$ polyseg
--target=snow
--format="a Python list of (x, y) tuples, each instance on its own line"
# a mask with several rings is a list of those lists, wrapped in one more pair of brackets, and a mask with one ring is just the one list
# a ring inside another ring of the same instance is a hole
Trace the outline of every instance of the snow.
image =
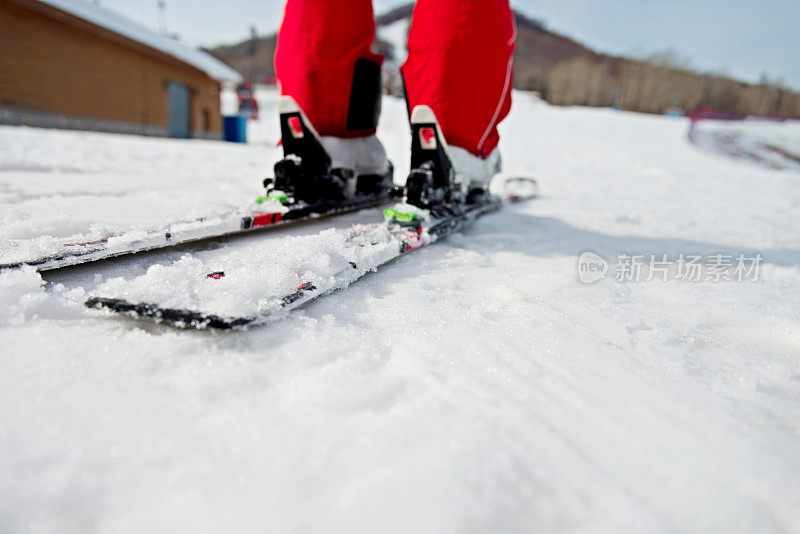
[[(154, 265), (142, 276), (130, 281), (120, 277), (112, 279), (97, 288), (96, 293), (101, 297), (122, 299), (131, 302), (157, 303), (164, 308), (186, 309), (211, 315), (236, 318), (262, 315), (271, 310), (281, 311), (280, 301), (283, 297), (294, 293), (300, 285), (311, 284), (322, 291), (343, 287), (353, 280), (351, 276), (345, 277), (345, 283), (340, 283), (341, 274), (362, 275), (367, 267), (372, 268), (399, 254), (399, 242), (391, 239), (388, 230), (381, 226), (363, 225), (353, 230), (330, 229), (315, 235), (290, 238), (261, 247), (235, 250), (226, 254), (214, 254), (214, 259), (207, 263), (187, 254), (170, 266)], [(225, 273), (222, 279), (208, 278), (208, 273)], [(354, 272), (354, 265), (364, 265), (358, 273)]]
[[(800, 517), (800, 233), (800, 176), (795, 169), (757, 166), (689, 143), (687, 120), (584, 108), (554, 108), (524, 93), (515, 93), (514, 111), (502, 128), (502, 151), (509, 170), (529, 168), (540, 180), (543, 197), (484, 218), (465, 231), (425, 247), (269, 326), (231, 334), (178, 331), (84, 309), (83, 300), (117, 277), (133, 283), (150, 269), (175, 272), (174, 262), (209, 265), (255, 252), (276, 269), (276, 281), (297, 266), (268, 255), (303, 240), (330, 252), (319, 259), (335, 271), (337, 248), (325, 230), (381, 220), (379, 209), (195, 247), (143, 254), (39, 275), (30, 268), (0, 273), (0, 530), (11, 532), (250, 531), (447, 532), (798, 532)], [(62, 236), (144, 226), (206, 213), (222, 214), (252, 200), (278, 151), (274, 118), (265, 110), (247, 145), (0, 127), (0, 230), (7, 243), (44, 234)], [(762, 254), (758, 281), (616, 281), (611, 275), (591, 285), (578, 282), (575, 263), (587, 249), (610, 261), (623, 254)], [(386, 99), (379, 133), (398, 168), (398, 182), (407, 170), (408, 133), (402, 101)], [(795, 147), (794, 126), (740, 123), (742, 135)], [(273, 109), (275, 93), (264, 92), (262, 110)], [(194, 283), (165, 275), (164, 284)]]
[[(277, 151), (268, 151), (261, 147), (227, 144), (213, 141), (177, 142), (145, 137), (10, 127), (0, 127), (0, 144), (6, 148), (0, 156), (0, 199), (2, 203), (0, 239), (23, 239), (45, 235), (68, 238), (88, 233), (94, 236), (130, 229), (137, 230), (209, 215), (222, 215), (252, 200), (263, 192), (252, 185), (267, 174)], [(203, 166), (191, 165), (198, 152), (203, 154)]]
[(242, 78), (239, 73), (212, 56), (200, 50), (191, 48), (174, 39), (156, 33), (94, 3), (87, 0), (38, 0), (44, 3), (118, 34), (146, 45), (154, 49), (172, 56), (204, 72), (213, 78), (222, 81), (238, 81)]

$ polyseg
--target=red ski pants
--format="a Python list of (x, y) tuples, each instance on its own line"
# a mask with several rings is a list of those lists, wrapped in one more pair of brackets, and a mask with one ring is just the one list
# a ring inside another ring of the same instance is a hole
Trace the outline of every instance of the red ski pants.
[[(408, 42), (409, 56), (402, 68), (410, 108), (422, 104), (430, 106), (436, 114), (448, 143), (485, 157), (498, 145), (497, 125), (511, 110), (512, 58), (516, 34), (509, 0), (416, 0)], [(344, 137), (360, 137), (374, 134), (380, 107), (380, 67), (384, 58), (371, 50), (376, 33), (371, 0), (287, 0), (275, 57), (275, 66), (282, 94), (292, 96), (306, 113), (320, 134)]]

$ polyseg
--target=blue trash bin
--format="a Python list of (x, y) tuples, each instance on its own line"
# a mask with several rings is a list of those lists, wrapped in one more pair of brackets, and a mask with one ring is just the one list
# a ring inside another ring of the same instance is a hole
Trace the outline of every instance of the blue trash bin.
[(247, 138), (246, 134), (247, 126), (247, 116), (241, 115), (232, 115), (223, 117), (224, 129), (224, 140), (229, 142), (242, 143), (247, 143)]

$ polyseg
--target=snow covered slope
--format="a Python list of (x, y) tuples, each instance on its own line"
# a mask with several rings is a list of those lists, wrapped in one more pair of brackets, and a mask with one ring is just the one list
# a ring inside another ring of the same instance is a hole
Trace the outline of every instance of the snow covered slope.
[[(770, 170), (704, 151), (686, 141), (688, 121), (582, 108), (554, 108), (518, 92), (512, 115), (501, 130), (507, 168), (530, 167), (539, 176), (543, 198), (482, 219), (473, 228), (401, 260), (277, 324), (230, 335), (176, 331), (86, 311), (81, 304), (92, 290), (116, 277), (129, 278), (186, 256), (204, 261), (256, 246), (279, 250), (291, 234), (316, 235), (327, 223), (184, 249), (39, 275), (29, 269), (0, 274), (0, 531), (71, 532), (287, 532), (800, 532), (800, 251), (800, 174), (790, 169)], [(231, 207), (250, 199), (278, 150), (267, 144), (272, 126), (267, 112), (255, 145), (245, 146), (0, 127), (0, 210), (3, 238), (79, 233), (97, 227), (122, 227)], [(664, 255), (671, 261), (683, 255), (761, 257), (757, 281), (680, 281), (677, 262), (649, 281), (616, 281), (620, 257)], [(408, 144), (402, 101), (386, 100), (380, 133), (403, 176)], [(588, 249), (611, 263), (605, 277), (590, 285), (577, 280), (578, 257)], [(337, 219), (336, 227), (381, 219), (375, 210)]]

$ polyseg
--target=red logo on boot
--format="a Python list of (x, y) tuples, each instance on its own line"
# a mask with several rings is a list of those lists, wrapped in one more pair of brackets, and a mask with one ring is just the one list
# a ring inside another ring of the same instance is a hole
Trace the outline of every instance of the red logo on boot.
[(304, 134), (300, 118), (297, 116), (293, 116), (288, 118), (288, 123), (292, 136), (296, 139), (304, 138)]
[(424, 127), (419, 130), (421, 148), (428, 150), (435, 150), (437, 147), (435, 129), (432, 127)]

